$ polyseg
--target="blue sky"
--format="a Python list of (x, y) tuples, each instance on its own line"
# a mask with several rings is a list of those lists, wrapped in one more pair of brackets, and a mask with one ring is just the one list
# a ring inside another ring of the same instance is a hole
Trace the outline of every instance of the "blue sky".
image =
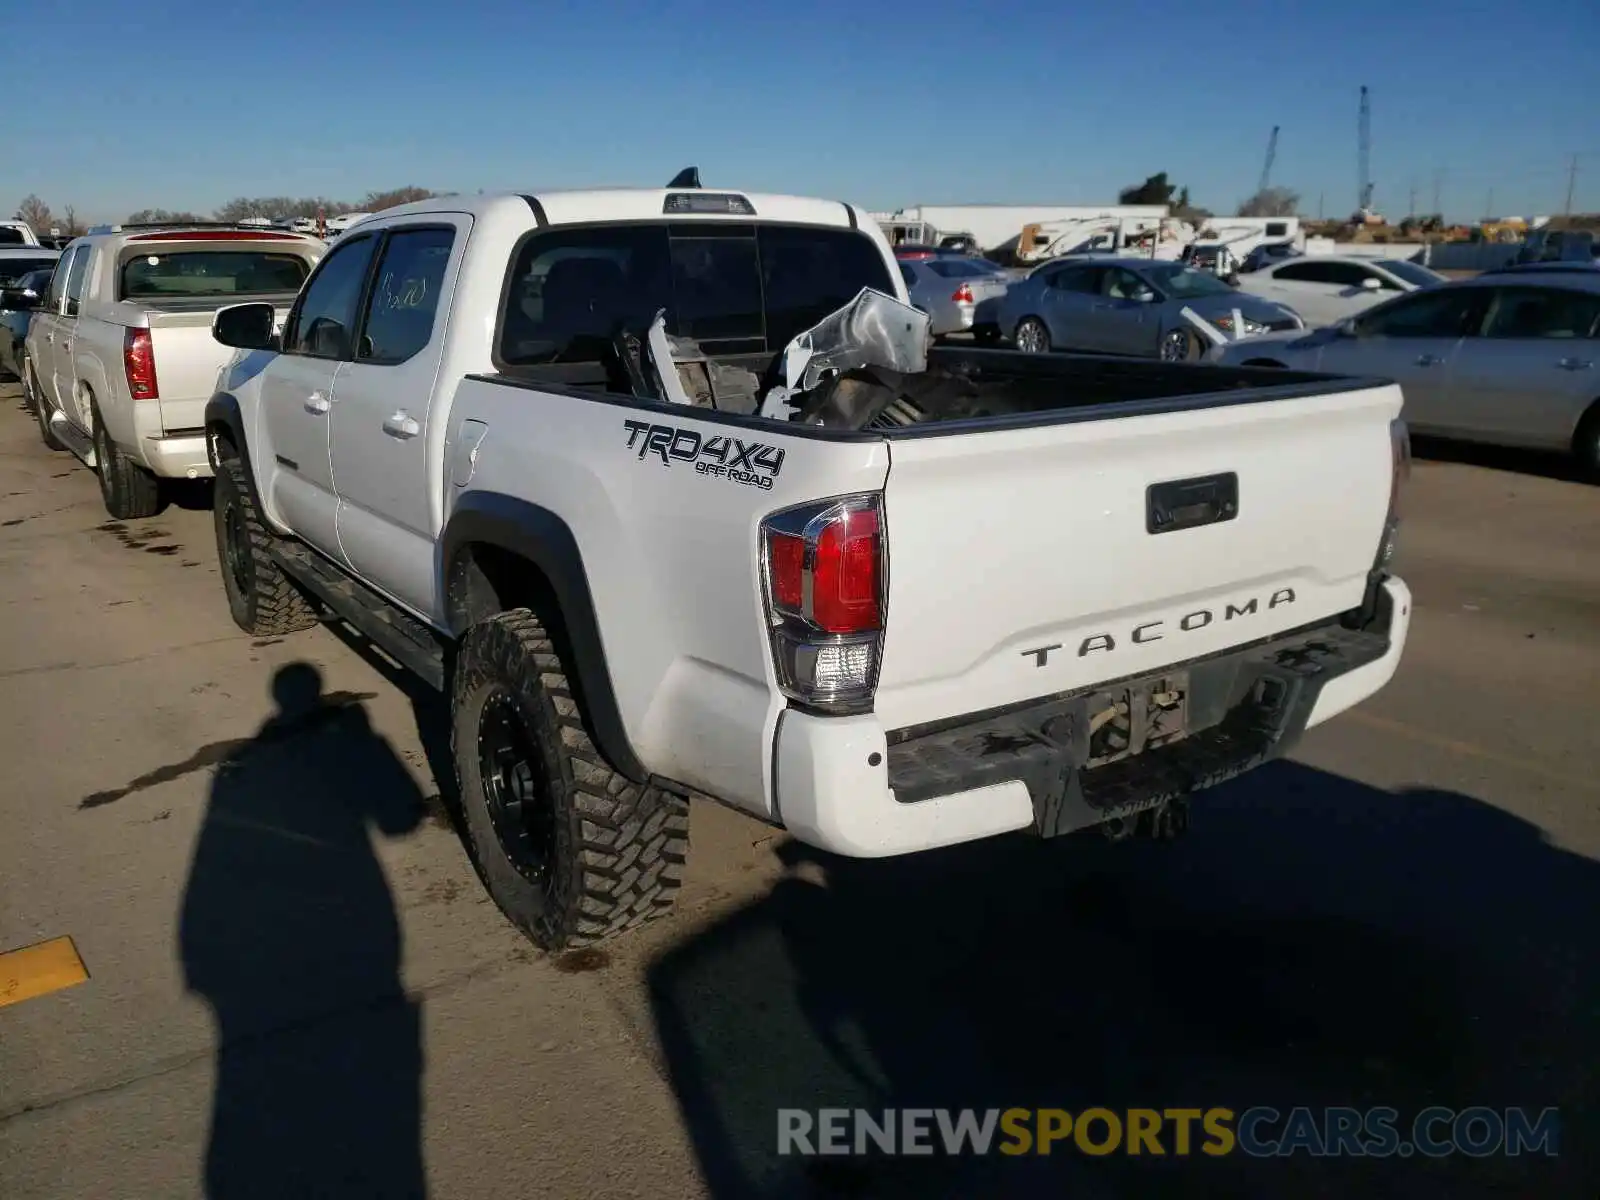
[(875, 208), (955, 201), (1099, 203), (1158, 169), (1190, 187), (1195, 202), (1226, 213), (1255, 188), (1271, 126), (1282, 126), (1274, 180), (1301, 192), (1303, 213), (1347, 214), (1356, 204), (1358, 86), (1373, 89), (1373, 165), (1378, 210), (1403, 217), (1413, 183), (1419, 210), (1431, 209), (1435, 172), (1443, 170), (1442, 205), (1453, 219), (1481, 217), (1490, 193), (1498, 214), (1560, 212), (1570, 155), (1580, 155), (1575, 208), (1600, 210), (1600, 5), (1593, 0), (1536, 0), (1495, 11), (1455, 2), (1227, 3), (904, 0), (892, 5), (849, 0), (560, 4), (558, 0), (280, 0), (251, 4), (153, 0), (75, 0), (57, 20), (49, 0), (26, 22), (6, 22), (10, 78), (35, 80), (38, 109), (13, 96), (1, 140), (0, 204), (8, 214), (27, 192), (95, 220), (148, 206), (209, 211), (236, 195), (322, 194), (342, 198), (407, 184), (459, 191), (664, 182), (684, 164), (699, 164), (707, 184), (842, 197)]

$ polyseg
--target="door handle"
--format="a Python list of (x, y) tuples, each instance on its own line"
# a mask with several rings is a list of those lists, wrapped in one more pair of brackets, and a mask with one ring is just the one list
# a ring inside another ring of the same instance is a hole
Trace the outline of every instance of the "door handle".
[(1426, 367), (1441, 364), (1443, 359), (1433, 355), (1425, 353), (1417, 356), (1415, 361), (1417, 365)]
[(48, 343), (53, 344), (54, 340), (53, 333), (47, 333), (45, 339)]
[(1590, 369), (1593, 365), (1592, 361), (1580, 359), (1573, 357), (1567, 357), (1558, 361), (1556, 365), (1563, 369), (1572, 371)]
[(410, 416), (403, 410), (399, 410), (383, 421), (383, 431), (390, 436), (404, 440), (416, 436), (420, 431), (420, 425), (418, 421)]
[(321, 392), (313, 392), (305, 400), (304, 407), (307, 412), (316, 415), (326, 414), (330, 408), (330, 402), (327, 396)]

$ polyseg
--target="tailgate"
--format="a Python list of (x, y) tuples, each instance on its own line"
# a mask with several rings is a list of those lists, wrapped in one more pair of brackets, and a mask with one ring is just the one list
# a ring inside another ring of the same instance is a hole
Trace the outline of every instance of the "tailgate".
[[(1393, 470), (1389, 423), (1402, 408), (1397, 386), (1359, 387), (1355, 390), (1302, 398), (1245, 402), (1162, 414), (1065, 421), (1033, 427), (893, 438), (884, 504), (889, 566), (885, 642), (874, 708), (887, 729), (903, 728), (1147, 673), (1289, 630), (1358, 606), (1383, 533)], [(1237, 509), (1231, 520), (1147, 532), (1148, 488), (1228, 473), (1237, 477)]]
[[(236, 352), (212, 338), (211, 327), (216, 307), (178, 312), (154, 310), (148, 313), (163, 430), (170, 435), (178, 431), (203, 429), (205, 405), (214, 394), (219, 371)], [(289, 302), (277, 305), (277, 317), (280, 327), (288, 311)]]

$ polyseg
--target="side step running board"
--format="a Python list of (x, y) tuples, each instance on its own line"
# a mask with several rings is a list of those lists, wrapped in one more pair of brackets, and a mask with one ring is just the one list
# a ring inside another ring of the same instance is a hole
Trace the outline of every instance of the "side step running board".
[(270, 554), (292, 577), (349, 624), (401, 664), (441, 691), (445, 688), (444, 646), (435, 632), (301, 543), (284, 540), (271, 543)]
[(49, 424), (51, 432), (91, 469), (97, 467), (92, 438), (72, 424), (62, 412), (55, 410), (50, 413)]

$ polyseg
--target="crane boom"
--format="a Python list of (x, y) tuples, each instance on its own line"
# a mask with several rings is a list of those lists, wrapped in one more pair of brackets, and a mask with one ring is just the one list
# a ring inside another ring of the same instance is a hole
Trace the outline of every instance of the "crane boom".
[(1272, 129), (1269, 138), (1263, 167), (1258, 185), (1257, 194), (1266, 191), (1270, 183), (1271, 171), (1275, 160), (1279, 131), (1279, 127), (1275, 125)]
[(1358, 211), (1365, 213), (1371, 210), (1374, 189), (1370, 174), (1370, 158), (1371, 140), (1369, 88), (1363, 84), (1360, 89), (1360, 101), (1358, 127)]

